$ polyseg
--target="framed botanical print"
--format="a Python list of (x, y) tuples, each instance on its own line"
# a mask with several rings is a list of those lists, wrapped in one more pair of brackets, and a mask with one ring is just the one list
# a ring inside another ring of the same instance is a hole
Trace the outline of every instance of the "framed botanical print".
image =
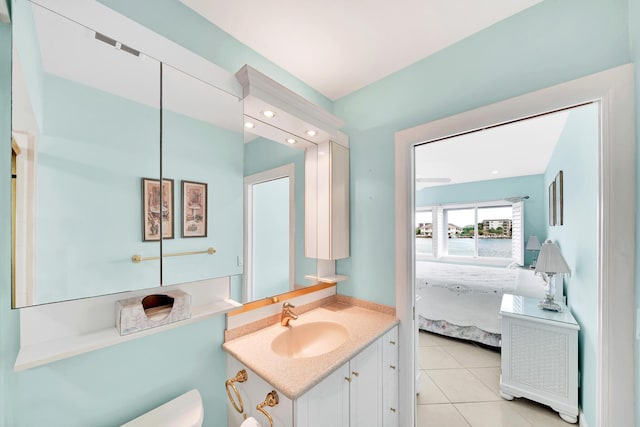
[(207, 197), (207, 183), (202, 183), (182, 180), (182, 238), (197, 237), (207, 237), (208, 216)]
[(174, 189), (174, 181), (166, 178), (162, 180), (162, 188), (158, 179), (142, 178), (143, 234), (143, 241), (159, 241), (162, 234), (162, 239), (174, 239)]
[(549, 186), (548, 194), (549, 208), (549, 225), (552, 226), (556, 225), (556, 183), (554, 179)]
[(555, 179), (556, 190), (555, 193), (555, 200), (556, 218), (555, 225), (563, 225), (563, 215), (564, 211), (563, 200), (563, 172), (561, 169), (558, 173)]

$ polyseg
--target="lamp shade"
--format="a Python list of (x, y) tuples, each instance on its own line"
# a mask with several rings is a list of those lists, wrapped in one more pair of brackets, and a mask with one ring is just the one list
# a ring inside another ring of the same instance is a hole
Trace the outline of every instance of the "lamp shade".
[(526, 246), (526, 250), (539, 250), (541, 249), (541, 245), (539, 239), (534, 235), (530, 236), (529, 237)]
[(535, 273), (540, 273), (540, 272), (557, 274), (570, 273), (571, 271), (569, 267), (561, 253), (559, 248), (550, 240), (546, 240), (542, 246), (539, 255), (535, 268)]

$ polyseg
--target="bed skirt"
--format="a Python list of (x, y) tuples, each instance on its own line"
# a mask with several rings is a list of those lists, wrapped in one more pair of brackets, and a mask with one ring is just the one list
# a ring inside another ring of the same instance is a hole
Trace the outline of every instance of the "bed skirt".
[(481, 329), (475, 326), (459, 326), (448, 322), (444, 320), (432, 320), (419, 316), (419, 329), (429, 332), (435, 333), (446, 336), (461, 339), (474, 341), (483, 344), (494, 347), (501, 347), (501, 334), (488, 332)]

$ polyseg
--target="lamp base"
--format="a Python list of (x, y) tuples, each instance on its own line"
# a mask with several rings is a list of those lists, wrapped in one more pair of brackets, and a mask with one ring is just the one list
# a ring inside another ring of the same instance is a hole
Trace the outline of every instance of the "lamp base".
[(548, 311), (561, 312), (562, 310), (561, 306), (554, 301), (553, 297), (548, 299), (548, 297), (543, 300), (539, 302), (538, 306), (540, 309)]

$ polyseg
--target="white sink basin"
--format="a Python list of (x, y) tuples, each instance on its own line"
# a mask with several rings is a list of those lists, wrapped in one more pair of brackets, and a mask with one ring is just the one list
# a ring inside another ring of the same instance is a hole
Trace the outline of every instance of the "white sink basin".
[(319, 321), (297, 325), (293, 324), (277, 336), (272, 342), (271, 347), (274, 352), (282, 357), (293, 358), (308, 358), (322, 355), (331, 351), (342, 345), (348, 339), (348, 333), (346, 328), (338, 323), (332, 322)]

